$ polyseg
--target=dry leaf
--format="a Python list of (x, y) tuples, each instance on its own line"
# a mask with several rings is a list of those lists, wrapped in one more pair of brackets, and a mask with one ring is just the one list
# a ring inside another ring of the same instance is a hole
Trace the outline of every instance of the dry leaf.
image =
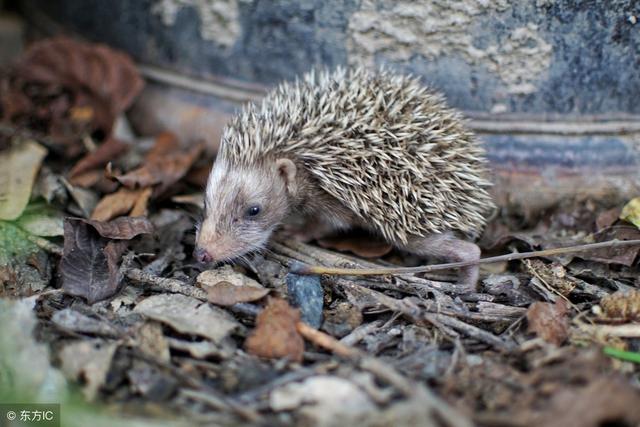
[(535, 425), (549, 427), (600, 427), (609, 425), (628, 426), (635, 426), (640, 425), (640, 392), (627, 381), (614, 376), (604, 376), (579, 387), (569, 388), (563, 387), (547, 400), (545, 411), (541, 412), (540, 416), (526, 425)]
[[(633, 265), (640, 249), (638, 246), (619, 246), (594, 250), (575, 255), (583, 259), (610, 264), (619, 264), (629, 266)], [(594, 234), (594, 242), (601, 242), (610, 241), (615, 239), (620, 240), (631, 240), (640, 239), (640, 230), (634, 226), (622, 225), (607, 228)]]
[(43, 83), (56, 84), (78, 90), (86, 91), (108, 104), (111, 113), (116, 114), (127, 109), (143, 88), (144, 83), (131, 59), (125, 54), (101, 44), (87, 43), (64, 37), (57, 37), (39, 41), (31, 45), (20, 61), (17, 67), (20, 77), (25, 80)]
[(65, 345), (60, 352), (60, 359), (62, 363), (62, 369), (66, 377), (74, 381), (83, 380), (84, 384), (83, 391), (84, 397), (91, 401), (95, 398), (100, 388), (106, 381), (113, 357), (118, 347), (118, 342), (109, 342), (98, 339), (77, 341)]
[(268, 294), (270, 291), (252, 279), (235, 271), (228, 265), (218, 269), (205, 271), (199, 274), (196, 280), (198, 284), (208, 292), (208, 299), (211, 303), (223, 306), (229, 306), (238, 303), (255, 301), (262, 298)]
[(94, 186), (104, 178), (104, 171), (97, 169), (85, 171), (78, 174), (69, 179), (69, 182), (75, 186), (81, 187), (86, 189)]
[(216, 343), (224, 339), (233, 331), (240, 328), (240, 324), (224, 310), (193, 298), (178, 294), (160, 294), (146, 298), (137, 305), (134, 311), (166, 324), (181, 333), (205, 337)]
[(568, 335), (569, 320), (568, 319), (568, 307), (566, 301), (557, 297), (555, 304), (540, 302), (536, 302), (531, 305), (527, 312), (528, 330), (535, 333), (546, 341), (558, 345), (562, 344), (566, 339)]
[[(376, 411), (376, 405), (364, 389), (352, 379), (341, 378), (337, 376), (320, 375), (307, 378), (299, 382), (290, 382), (273, 390), (269, 397), (269, 403), (272, 411), (288, 411), (297, 410), (304, 420), (302, 425), (325, 426), (345, 426), (370, 425), (361, 421)], [(434, 424), (427, 422), (419, 425), (429, 426)], [(393, 425), (384, 422), (378, 425)]]
[(149, 189), (130, 190), (125, 188), (120, 188), (117, 192), (104, 196), (96, 206), (90, 218), (99, 221), (108, 221), (116, 217), (130, 213), (140, 216), (139, 210), (146, 211), (146, 206), (151, 190)]
[(69, 38), (59, 37), (39, 41), (32, 44), (19, 61), (0, 82), (0, 119), (10, 122), (17, 128), (28, 127), (47, 135), (50, 141), (62, 147), (66, 155), (72, 157), (82, 153), (81, 135), (104, 135), (107, 139), (112, 132), (116, 116), (129, 107), (142, 88), (144, 83), (132, 61), (124, 54), (103, 45), (81, 42)]
[(155, 145), (147, 154), (144, 162), (142, 166), (125, 174), (119, 175), (114, 175), (112, 177), (128, 188), (156, 186), (155, 193), (157, 195), (162, 193), (170, 186), (181, 179), (188, 171), (194, 162), (198, 159), (204, 148), (204, 144), (200, 143), (194, 145), (188, 148), (181, 147), (174, 134), (168, 133), (163, 133), (157, 137)]
[(13, 220), (19, 217), (28, 204), (34, 182), (43, 160), (47, 153), (47, 149), (32, 141), (26, 141), (0, 153), (0, 220)]
[(180, 204), (184, 204), (193, 205), (199, 207), (200, 209), (204, 209), (204, 193), (197, 193), (196, 194), (180, 195), (174, 196), (170, 199), (175, 203)]
[(300, 315), (298, 310), (291, 308), (287, 302), (281, 299), (271, 298), (267, 306), (258, 316), (256, 320), (256, 327), (248, 338), (245, 343), (245, 347), (248, 352), (257, 356), (269, 358), (288, 358), (293, 361), (301, 362), (303, 358), (304, 346), (304, 341), (297, 331), (296, 325), (300, 320)]
[(269, 290), (265, 288), (261, 288), (250, 286), (235, 286), (229, 282), (223, 281), (216, 284), (208, 289), (208, 299), (211, 303), (223, 306), (229, 306), (243, 302), (250, 302), (258, 300), (269, 294)]
[(84, 157), (78, 161), (69, 173), (69, 179), (71, 183), (76, 184), (74, 180), (77, 176), (84, 173), (103, 166), (128, 150), (129, 146), (114, 138), (110, 138), (103, 143), (94, 151), (89, 153)]
[(596, 219), (596, 230), (600, 231), (613, 225), (619, 218), (622, 210), (618, 207), (601, 212)]
[(103, 237), (116, 240), (129, 240), (141, 234), (148, 234), (153, 233), (154, 228), (151, 222), (145, 217), (120, 217), (108, 222), (104, 222), (95, 220), (90, 220), (78, 218), (78, 220), (90, 225)]
[(600, 307), (602, 308), (604, 317), (612, 319), (627, 321), (640, 321), (640, 290), (631, 290), (629, 291), (619, 291), (607, 296), (603, 297), (600, 302)]
[(60, 180), (64, 185), (68, 192), (81, 210), (84, 216), (88, 217), (95, 208), (98, 202), (98, 198), (95, 192), (89, 189), (82, 188), (75, 186), (68, 182), (65, 178), (61, 177)]
[(147, 212), (148, 202), (154, 190), (150, 187), (149, 187), (142, 190), (139, 196), (129, 214), (129, 215), (133, 217), (140, 216), (146, 216)]
[(79, 219), (67, 218), (64, 225), (64, 252), (61, 260), (62, 288), (69, 294), (85, 298), (90, 304), (112, 296), (117, 291), (122, 277), (118, 270), (118, 262), (125, 247), (124, 242), (110, 241), (100, 236), (92, 226)]

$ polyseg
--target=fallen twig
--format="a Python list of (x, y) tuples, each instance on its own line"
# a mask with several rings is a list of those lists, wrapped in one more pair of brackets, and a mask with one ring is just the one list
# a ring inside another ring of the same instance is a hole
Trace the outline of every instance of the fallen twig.
[(32, 235), (27, 233), (27, 239), (36, 245), (40, 248), (48, 252), (59, 256), (63, 256), (63, 248), (60, 246), (44, 238)]
[[(335, 279), (328, 282), (367, 296), (374, 299), (377, 303), (388, 308), (393, 311), (401, 313), (415, 322), (428, 322), (445, 331), (450, 335), (449, 330), (451, 329), (490, 345), (501, 351), (508, 351), (513, 350), (514, 344), (479, 328), (447, 315), (440, 310), (433, 312), (426, 311), (421, 307), (414, 303), (411, 298), (407, 298), (400, 300), (390, 297), (382, 293), (359, 285), (351, 281), (343, 279)], [(445, 328), (440, 328), (441, 324)]]
[(208, 300), (207, 292), (199, 288), (190, 285), (175, 279), (163, 278), (145, 272), (137, 268), (125, 268), (123, 272), (125, 276), (134, 281), (146, 284), (150, 284), (160, 289), (173, 293), (178, 293), (195, 298), (206, 301)]
[(467, 419), (421, 384), (413, 381), (405, 377), (394, 368), (375, 357), (368, 355), (356, 348), (348, 346), (331, 336), (325, 333), (313, 328), (302, 322), (298, 322), (296, 326), (298, 331), (303, 337), (317, 345), (326, 349), (338, 355), (353, 361), (361, 368), (373, 374), (378, 378), (389, 383), (409, 398), (420, 399), (421, 403), (429, 406), (433, 412), (438, 414), (449, 426), (470, 426), (471, 424)]
[(300, 263), (291, 266), (291, 272), (298, 274), (302, 274), (348, 275), (352, 276), (406, 274), (421, 273), (448, 269), (465, 267), (473, 265), (492, 263), (538, 257), (542, 257), (581, 252), (605, 248), (628, 246), (640, 246), (640, 240), (628, 240), (624, 241), (615, 239), (610, 241), (566, 247), (519, 253), (514, 253), (491, 257), (484, 258), (474, 261), (468, 261), (412, 267), (402, 267), (358, 268), (337, 268), (314, 265), (307, 265)]

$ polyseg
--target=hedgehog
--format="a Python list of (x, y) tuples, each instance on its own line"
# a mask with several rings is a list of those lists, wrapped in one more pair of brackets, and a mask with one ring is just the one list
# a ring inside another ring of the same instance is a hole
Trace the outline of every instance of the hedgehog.
[[(339, 68), (332, 71), (310, 72), (301, 79), (280, 84), (258, 104), (249, 104), (233, 117), (224, 129), (218, 154), (209, 176), (204, 197), (204, 215), (196, 234), (195, 258), (201, 263), (226, 262), (265, 248), (274, 230), (284, 227), (294, 234), (312, 239), (353, 228), (360, 228), (381, 237), (397, 248), (424, 257), (434, 257), (453, 262), (479, 260), (481, 249), (472, 241), (479, 236), (493, 207), (485, 152), (469, 130), (464, 127), (461, 115), (446, 105), (443, 96), (422, 84), (418, 78), (385, 70), (349, 69)], [(465, 287), (475, 288), (479, 272), (478, 265), (460, 269), (458, 282)]]

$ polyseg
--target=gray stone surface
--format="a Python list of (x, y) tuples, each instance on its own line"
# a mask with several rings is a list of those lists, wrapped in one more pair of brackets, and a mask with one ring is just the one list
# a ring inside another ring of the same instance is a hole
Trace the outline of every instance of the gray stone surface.
[(199, 76), (213, 75), (266, 84), (293, 77), (314, 67), (356, 63), (385, 64), (396, 69), (413, 72), (446, 94), (451, 104), (466, 111), (540, 114), (591, 115), (640, 114), (640, 4), (633, 0), (589, 1), (555, 0), (496, 1), (460, 0), (456, 2), (396, 0), (143, 0), (139, 1), (61, 0), (26, 0), (24, 4), (27, 16), (43, 15), (91, 39), (105, 42), (128, 51), (139, 61)]
[(301, 319), (304, 322), (317, 329), (321, 326), (323, 319), (323, 313), (324, 293), (320, 281), (320, 277), (315, 275), (303, 276), (290, 273), (286, 276), (287, 291), (289, 300), (292, 305), (300, 309)]

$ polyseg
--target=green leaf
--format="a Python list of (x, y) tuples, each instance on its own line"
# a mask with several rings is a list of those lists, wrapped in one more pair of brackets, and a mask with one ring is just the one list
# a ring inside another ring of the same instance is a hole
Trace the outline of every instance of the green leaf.
[(640, 353), (636, 352), (631, 352), (617, 349), (613, 347), (605, 347), (603, 350), (606, 355), (623, 360), (632, 362), (640, 364)]
[(9, 264), (26, 263), (28, 257), (36, 253), (39, 249), (35, 244), (30, 241), (28, 233), (10, 222), (0, 221), (0, 268), (7, 266)]
[(19, 227), (33, 235), (37, 236), (46, 237), (62, 236), (64, 232), (63, 226), (64, 218), (62, 214), (51, 207), (44, 203), (32, 203), (25, 209), (23, 213), (15, 222)]

